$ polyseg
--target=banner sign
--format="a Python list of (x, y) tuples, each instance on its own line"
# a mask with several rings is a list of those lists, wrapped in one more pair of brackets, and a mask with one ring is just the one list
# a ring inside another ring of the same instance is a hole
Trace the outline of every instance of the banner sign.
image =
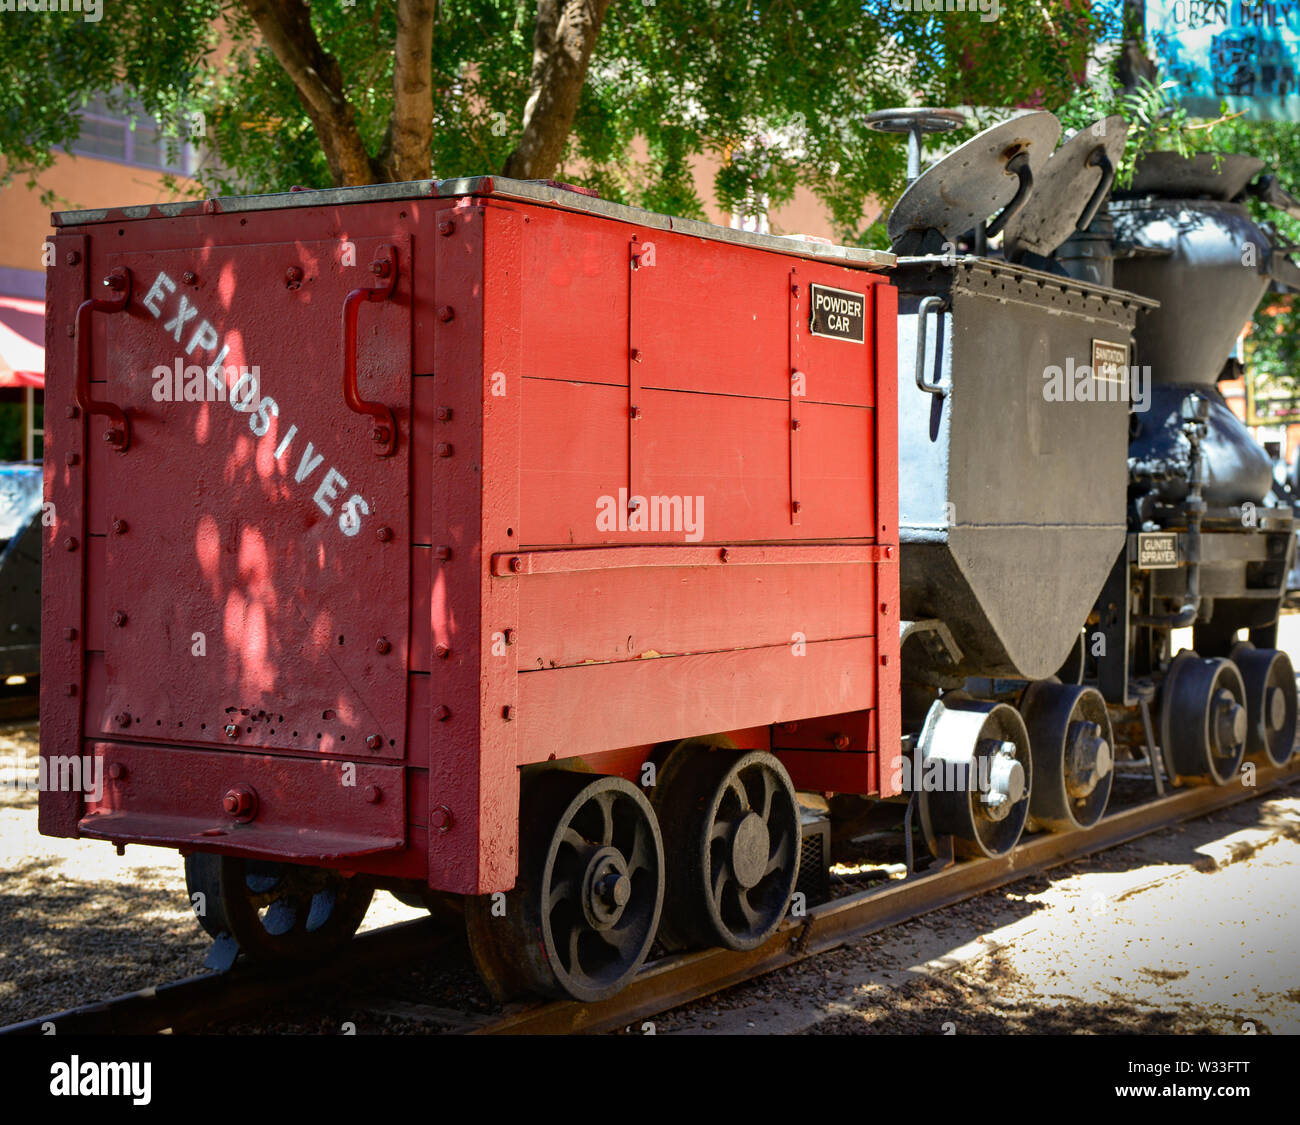
[(1300, 121), (1300, 0), (1146, 0), (1146, 35), (1153, 47), (1162, 80), (1176, 82), (1177, 88), (1168, 92), (1195, 116), (1216, 117), (1224, 101), (1232, 112), (1244, 111), (1249, 119)]

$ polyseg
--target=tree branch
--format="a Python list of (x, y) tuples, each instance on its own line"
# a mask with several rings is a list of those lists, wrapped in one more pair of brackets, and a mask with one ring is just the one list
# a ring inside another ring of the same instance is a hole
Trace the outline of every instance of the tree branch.
[(390, 131), (391, 147), (387, 160), (389, 177), (396, 181), (421, 179), (431, 175), (433, 97), (431, 72), (433, 27), (437, 0), (398, 0), (393, 82), (394, 97)]
[(311, 120), (336, 186), (372, 183), (377, 178), (356, 122), (355, 113), (344, 92), (342, 77), (337, 60), (324, 50), (311, 25), (309, 6), (302, 0), (242, 0), (243, 5), (257, 25), (264, 40), (294, 85)]
[(504, 175), (524, 179), (550, 178), (558, 166), (576, 114), (592, 51), (611, 0), (538, 0), (530, 90), (520, 140), (503, 168)]

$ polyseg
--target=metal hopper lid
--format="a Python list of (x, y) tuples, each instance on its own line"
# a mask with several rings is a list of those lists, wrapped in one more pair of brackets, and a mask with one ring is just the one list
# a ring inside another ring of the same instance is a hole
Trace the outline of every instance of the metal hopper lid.
[(1265, 166), (1264, 161), (1256, 157), (1243, 154), (1221, 154), (1199, 153), (1186, 158), (1172, 151), (1156, 151), (1145, 154), (1137, 163), (1132, 183), (1124, 196), (1156, 195), (1179, 198), (1205, 198), (1224, 201), (1233, 200)]
[(1034, 174), (1046, 162), (1061, 132), (1059, 119), (1049, 112), (1035, 110), (984, 130), (932, 166), (907, 188), (889, 216), (887, 230), (892, 243), (909, 231), (937, 230), (947, 239), (954, 239), (1009, 203), (1015, 195), (1020, 180), (1006, 166), (1021, 152), (1027, 153)]
[[(1128, 127), (1122, 116), (1112, 115), (1080, 131), (1053, 154), (1035, 178), (1034, 192), (1026, 206), (1006, 224), (1003, 244), (1008, 258), (1013, 259), (1027, 252), (1047, 257), (1073, 233), (1078, 225), (1087, 226), (1110, 185), (1123, 152)], [(1105, 155), (1104, 163), (1097, 155), (1098, 148)]]

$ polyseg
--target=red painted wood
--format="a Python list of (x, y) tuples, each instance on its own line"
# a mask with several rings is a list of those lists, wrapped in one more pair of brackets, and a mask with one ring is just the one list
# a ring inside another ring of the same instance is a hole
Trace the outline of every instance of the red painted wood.
[[(669, 532), (634, 531), (632, 521), (596, 524), (601, 513), (617, 510), (626, 486), (624, 392), (617, 388), (526, 379), (523, 389), (525, 418), (521, 496), (522, 541), (524, 545), (789, 541), (789, 401), (646, 390), (642, 396), (642, 496), (680, 499), (682, 517)], [(874, 539), (874, 411), (863, 408), (807, 403), (802, 408), (804, 442), (803, 503), (799, 539)], [(687, 520), (686, 498), (693, 504)]]
[(869, 708), (875, 705), (875, 642), (872, 637), (809, 643), (801, 656), (790, 645), (522, 672), (519, 677), (520, 764), (546, 760), (553, 751), (563, 756), (586, 754), (636, 742), (676, 740), (727, 729)]
[(876, 381), (878, 409), (875, 454), (877, 536), (881, 545), (894, 545), (894, 563), (879, 568), (877, 593), (878, 629), (878, 690), (882, 704), (877, 715), (878, 763), (878, 793), (883, 797), (896, 796), (900, 791), (892, 780), (900, 775), (896, 765), (902, 756), (900, 693), (901, 689), (900, 640), (900, 602), (898, 554), (898, 464), (896, 359), (897, 355), (897, 289), (884, 285), (876, 287), (874, 316)]
[(795, 787), (799, 789), (828, 792), (869, 794), (876, 791), (877, 757), (876, 752), (846, 751), (779, 750), (775, 753), (785, 766)]
[(643, 569), (636, 568), (539, 575), (512, 581), (519, 591), (518, 661), (521, 670), (560, 667), (594, 661), (624, 661), (729, 649), (804, 644), (830, 639), (870, 635), (874, 627), (875, 567), (869, 564), (752, 566), (730, 562), (711, 566)]
[[(83, 416), (67, 417), (75, 409), (73, 375), (76, 342), (69, 334), (77, 307), (88, 295), (87, 275), (88, 239), (79, 233), (54, 236), (54, 263), (47, 272), (45, 427), (42, 583), (42, 651), (40, 753), (48, 769), (56, 757), (81, 754), (84, 644), (85, 588), (83, 568), (86, 555), (85, 490), (86, 428)], [(39, 793), (38, 830), (46, 835), (75, 836), (82, 808), (81, 793), (47, 790)]]
[[(96, 743), (90, 749), (102, 762), (103, 790), (89, 805), (80, 825), (83, 834), (102, 838), (198, 847), (239, 855), (278, 855), (304, 861), (358, 856), (401, 849), (405, 841), (405, 779), (401, 767), (301, 759), (292, 763), (272, 756), (169, 749), (123, 742)], [(253, 791), (257, 816), (244, 823), (233, 821), (222, 807), (223, 796), (237, 786)]]
[[(509, 888), (516, 877), (519, 765), (555, 759), (631, 776), (657, 744), (732, 731), (741, 746), (769, 746), (774, 723), (814, 720), (853, 731), (848, 749), (784, 749), (802, 786), (872, 792), (898, 752), (896, 482), (894, 291), (880, 275), (518, 202), (451, 198), (141, 220), (61, 233), (59, 245), (84, 245), (80, 272), (51, 270), (46, 487), (59, 510), (46, 542), (46, 637), (77, 627), (74, 642), (45, 642), (43, 754), (80, 748), (83, 700), (100, 743), (122, 746), (116, 715), (152, 703), (130, 722), (131, 747), (156, 785), (134, 810), (128, 787), (113, 810), (124, 827), (152, 817), (192, 822), (208, 797), (182, 779), (187, 762), (212, 761), (220, 772), (255, 764), (286, 829), (329, 808), (339, 840), (365, 837), (368, 821), (335, 804), (328, 777), (374, 719), (399, 732), (363, 764), (405, 776), (407, 801), (391, 852), (321, 862), (400, 877), (422, 872), (434, 888), (469, 894)], [(121, 460), (59, 412), (71, 392), (70, 339), (58, 336), (93, 279), (117, 262), (182, 262), (200, 262), (196, 301), (212, 299), (248, 362), (260, 362), (284, 424), (303, 411), (324, 427), (319, 444), (346, 450), (371, 507), (362, 535), (335, 556), (274, 461), (213, 412), (183, 428), (147, 397), (155, 351), (144, 330), (159, 327), (136, 292), (122, 328), (92, 325), (98, 394), (126, 396), (140, 417), (139, 445)], [(373, 241), (397, 242), (404, 266), (394, 302), (362, 309), (361, 393), (392, 404), (400, 420), (397, 462), (367, 461), (367, 426), (338, 401), (339, 284), (363, 283)], [(257, 727), (258, 754), (210, 734), (209, 703), (263, 709), (228, 690), (263, 673), (289, 709), (349, 716), (327, 753), (280, 733)], [(864, 344), (812, 337), (807, 328), (811, 283), (868, 294), (874, 311)], [(623, 505), (637, 495), (693, 518), (661, 529), (598, 525), (604, 497)], [(317, 642), (343, 620), (384, 634), (392, 648), (338, 664)], [(42, 794), (41, 830), (75, 835), (82, 810), (76, 795)], [(197, 672), (188, 654), (191, 615), (207, 616), (226, 647)], [(227, 608), (238, 595), (244, 627), (262, 613), (274, 630), (225, 629)], [(284, 267), (303, 258), (320, 267), (290, 290)], [(116, 600), (127, 599), (138, 633), (111, 625)], [(265, 832), (266, 855), (290, 855), (289, 833)], [(792, 362), (806, 375), (805, 395), (792, 395)], [(141, 538), (112, 533), (121, 511)], [(255, 535), (266, 549), (240, 555)], [(291, 375), (283, 400), (270, 387)]]
[(830, 544), (780, 544), (782, 545), (677, 547), (667, 546), (525, 550), (492, 555), (491, 572), (496, 576), (572, 573), (583, 571), (603, 571), (632, 568), (718, 566), (779, 566), (800, 565), (815, 566), (870, 563), (879, 563), (893, 558), (893, 547), (845, 546)]

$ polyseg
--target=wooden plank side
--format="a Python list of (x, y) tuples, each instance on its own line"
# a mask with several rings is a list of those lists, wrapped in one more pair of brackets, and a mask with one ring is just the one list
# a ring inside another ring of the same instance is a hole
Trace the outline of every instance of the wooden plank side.
[[(650, 513), (662, 497), (674, 504), (670, 526), (640, 528), (626, 510), (627, 407), (624, 389), (542, 380), (524, 380), (520, 546), (706, 542), (713, 543), (792, 539), (789, 520), (789, 399), (771, 400), (647, 390), (640, 395), (641, 489)], [(874, 411), (861, 408), (808, 403), (802, 409), (804, 503), (798, 537), (812, 539), (874, 538)]]
[(617, 661), (736, 648), (805, 643), (872, 633), (875, 626), (875, 564), (834, 565), (710, 566), (618, 569), (590, 572), (532, 575), (507, 581), (519, 586), (518, 660), (521, 670), (543, 669), (595, 661)]
[(639, 743), (668, 741), (713, 732), (870, 708), (875, 705), (876, 643), (872, 637), (807, 644), (800, 655), (791, 645), (520, 673), (519, 678), (519, 764), (590, 754)]

